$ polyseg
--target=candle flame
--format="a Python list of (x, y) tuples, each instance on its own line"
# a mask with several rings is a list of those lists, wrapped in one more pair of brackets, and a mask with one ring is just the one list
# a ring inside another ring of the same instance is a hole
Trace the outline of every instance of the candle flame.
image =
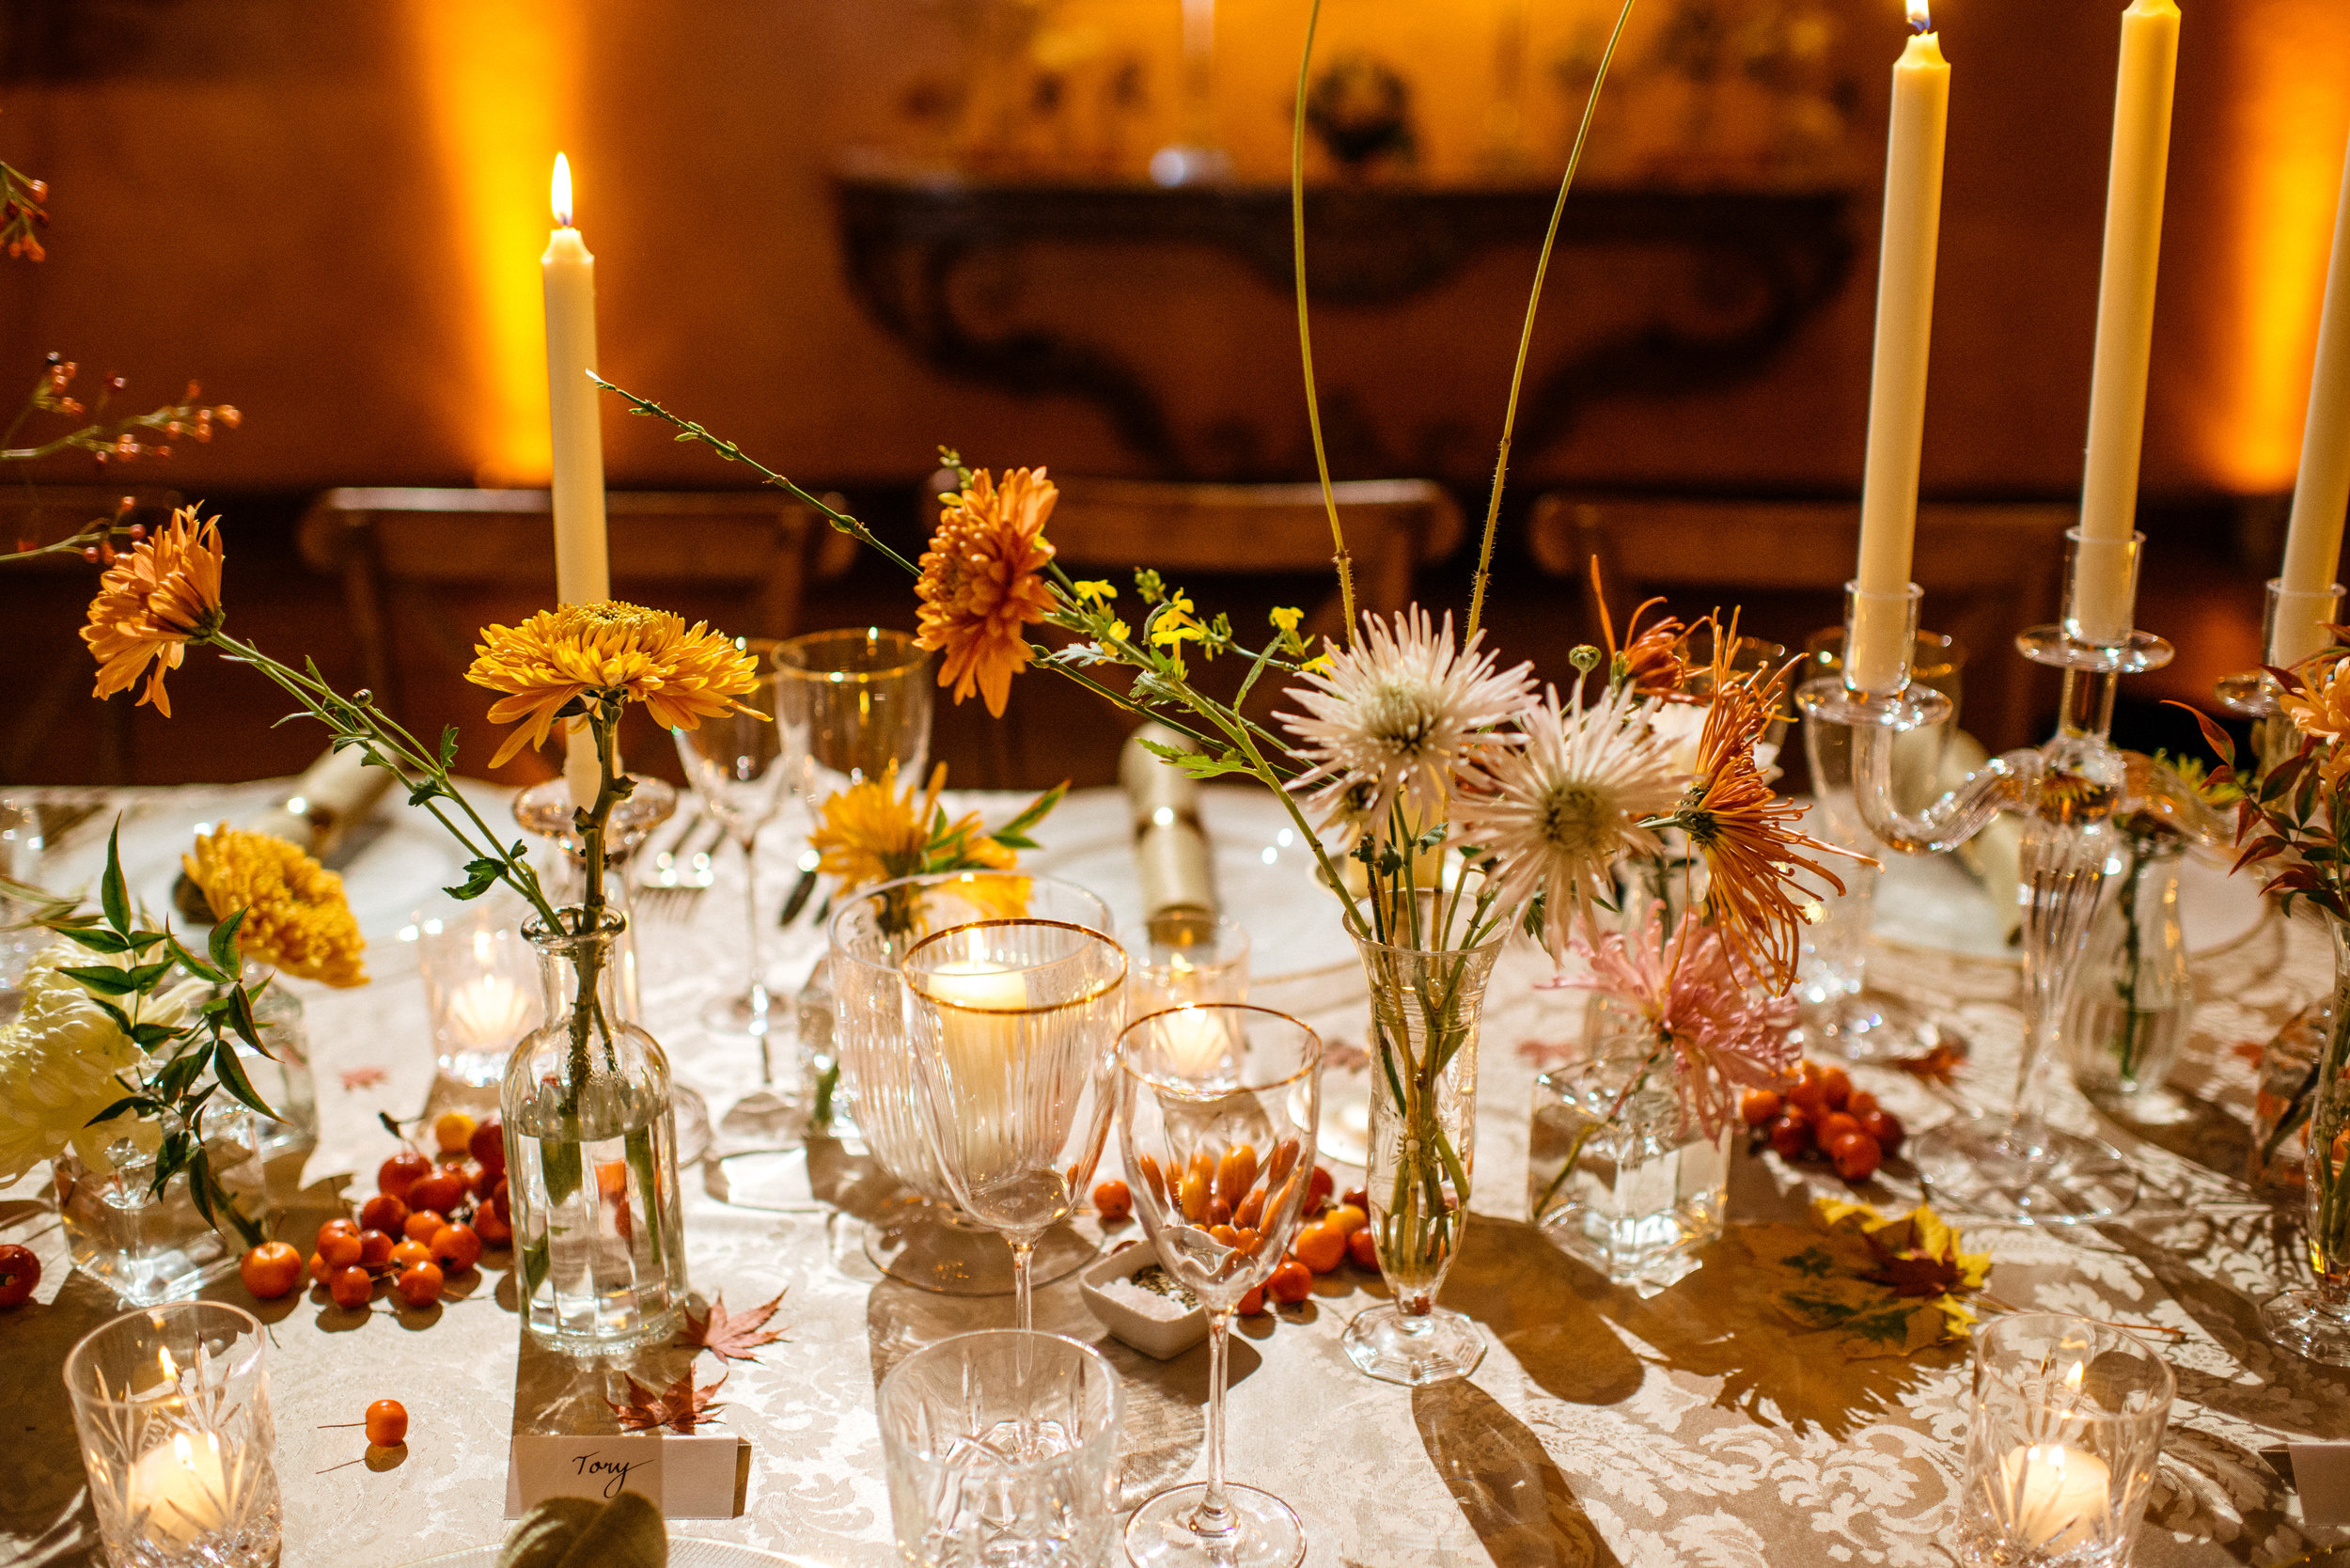
[(1912, 31), (1919, 34), (1924, 34), (1932, 31), (1929, 0), (1906, 0), (1907, 19)]
[(2077, 1392), (2081, 1387), (2085, 1371), (2085, 1362), (2076, 1362), (2069, 1371), (2064, 1380), (2068, 1389)]
[(159, 1364), (164, 1382), (172, 1385), (177, 1385), (179, 1375), (168, 1347), (159, 1347)]
[(174, 1435), (172, 1444), (176, 1459), (183, 1468), (194, 1469), (193, 1447), (186, 1433)]
[(554, 165), (551, 186), (551, 201), (555, 221), (558, 227), (572, 227), (573, 223), (573, 196), (572, 173), (566, 154), (558, 151)]

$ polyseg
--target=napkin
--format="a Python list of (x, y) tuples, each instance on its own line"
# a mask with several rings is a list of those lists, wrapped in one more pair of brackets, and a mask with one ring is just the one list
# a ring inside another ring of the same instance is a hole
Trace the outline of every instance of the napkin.
[[(353, 825), (364, 820), (397, 780), (389, 770), (368, 766), (356, 747), (340, 751), (329, 750), (309, 767), (276, 804), (244, 825), (245, 830), (282, 839), (323, 862), (329, 860)], [(184, 917), (209, 925), (212, 917), (202, 894), (182, 872), (174, 886), (174, 904)]]
[(1148, 723), (1130, 735), (1121, 752), (1119, 775), (1128, 798), (1146, 923), (1170, 914), (1214, 916), (1217, 912), (1210, 850), (1198, 813), (1199, 788), (1197, 781), (1147, 749), (1146, 743), (1175, 746), (1188, 746), (1188, 738), (1163, 726)]

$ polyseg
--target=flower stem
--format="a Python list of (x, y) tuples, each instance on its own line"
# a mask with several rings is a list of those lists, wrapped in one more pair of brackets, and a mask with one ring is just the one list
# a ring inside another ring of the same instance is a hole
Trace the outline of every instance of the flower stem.
[(1309, 70), (1323, 0), (1313, 0), (1298, 72), (1293, 116), (1291, 170), (1293, 271), (1305, 393), (1319, 478), (1334, 541), (1333, 562), (1339, 577), (1346, 643), (1352, 648), (1357, 635), (1351, 557), (1346, 545), (1334, 494), (1319, 405), (1311, 343), (1305, 252), (1304, 181), (1303, 162)]

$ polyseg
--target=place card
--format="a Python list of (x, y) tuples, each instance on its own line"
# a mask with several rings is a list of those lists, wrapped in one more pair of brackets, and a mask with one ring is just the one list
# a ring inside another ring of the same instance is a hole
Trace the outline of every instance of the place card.
[(735, 1435), (688, 1435), (659, 1434), (600, 1436), (525, 1434), (512, 1437), (505, 1515), (514, 1519), (548, 1497), (568, 1496), (607, 1499), (625, 1490), (646, 1496), (669, 1518), (733, 1518), (743, 1513), (749, 1472), (750, 1444)]
[(2295, 1442), (2286, 1446), (2289, 1461), (2288, 1478), (2300, 1497), (2306, 1524), (2323, 1526), (2350, 1524), (2350, 1442)]

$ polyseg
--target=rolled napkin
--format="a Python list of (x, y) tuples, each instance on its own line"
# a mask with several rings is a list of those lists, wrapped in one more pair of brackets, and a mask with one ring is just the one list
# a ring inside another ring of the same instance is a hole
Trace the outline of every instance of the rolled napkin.
[(549, 1497), (519, 1519), (500, 1550), (496, 1568), (665, 1568), (668, 1556), (666, 1526), (656, 1505), (638, 1493), (623, 1492), (608, 1502), (572, 1497)]
[(1199, 789), (1198, 782), (1150, 751), (1144, 743), (1186, 747), (1189, 738), (1163, 726), (1147, 723), (1127, 739), (1120, 757), (1120, 776), (1129, 800), (1146, 924), (1169, 915), (1214, 916), (1217, 912), (1210, 849), (1198, 812)]
[[(353, 748), (323, 754), (294, 783), (279, 801), (244, 826), (246, 830), (287, 840), (322, 862), (328, 862), (352, 827), (366, 817), (397, 781), (390, 770), (368, 766), (360, 750)], [(174, 886), (174, 906), (187, 918), (209, 924), (212, 917), (201, 893), (183, 873)]]

